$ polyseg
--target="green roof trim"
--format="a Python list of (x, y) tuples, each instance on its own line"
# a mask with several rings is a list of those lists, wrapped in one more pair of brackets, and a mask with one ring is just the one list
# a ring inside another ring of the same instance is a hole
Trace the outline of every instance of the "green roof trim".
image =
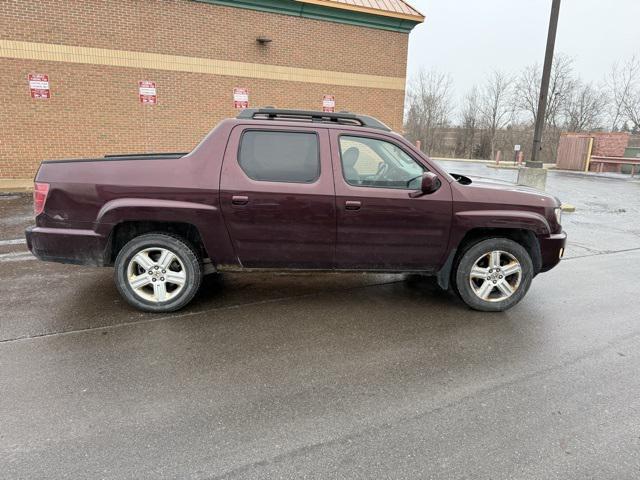
[(319, 20), (329, 21), (346, 24), (405, 33), (409, 33), (420, 22), (411, 20), (347, 10), (289, 0), (192, 0), (199, 2), (280, 14), (290, 15)]

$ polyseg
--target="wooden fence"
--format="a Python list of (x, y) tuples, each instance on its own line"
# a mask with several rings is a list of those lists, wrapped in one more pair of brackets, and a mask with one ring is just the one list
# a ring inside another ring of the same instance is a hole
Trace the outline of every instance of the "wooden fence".
[(557, 153), (557, 161), (556, 159), (557, 168), (566, 170), (585, 171), (588, 169), (588, 164), (593, 142), (593, 138), (586, 135), (562, 135), (560, 138)]

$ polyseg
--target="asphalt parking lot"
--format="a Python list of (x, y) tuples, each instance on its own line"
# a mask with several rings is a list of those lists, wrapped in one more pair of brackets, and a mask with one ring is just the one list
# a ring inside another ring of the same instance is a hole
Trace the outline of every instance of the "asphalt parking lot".
[[(112, 282), (112, 270), (59, 265), (32, 260), (21, 240), (23, 228), (31, 222), (31, 199), (23, 195), (0, 195), (0, 478), (241, 478), (357, 478), (628, 479), (640, 477), (640, 277), (640, 181), (550, 172), (547, 190), (578, 208), (562, 221), (570, 237), (565, 259), (557, 268), (536, 278), (526, 299), (506, 313), (490, 314), (471, 311), (428, 279), (414, 276), (337, 274), (315, 275), (234, 274), (209, 277), (196, 301), (184, 311), (169, 315), (143, 314), (121, 301)], [(513, 180), (516, 172), (493, 170), (479, 164), (447, 163), (448, 170)]]

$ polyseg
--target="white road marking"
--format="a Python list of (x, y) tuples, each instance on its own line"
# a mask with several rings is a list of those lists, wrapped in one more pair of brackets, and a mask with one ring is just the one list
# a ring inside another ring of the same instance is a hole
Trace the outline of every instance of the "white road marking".
[(19, 239), (4, 240), (0, 240), (0, 246), (26, 244), (26, 239), (22, 238), (17, 238)]
[(33, 260), (37, 258), (30, 253), (32, 252), (11, 252), (4, 254), (0, 254), (0, 263), (5, 262), (18, 261)]

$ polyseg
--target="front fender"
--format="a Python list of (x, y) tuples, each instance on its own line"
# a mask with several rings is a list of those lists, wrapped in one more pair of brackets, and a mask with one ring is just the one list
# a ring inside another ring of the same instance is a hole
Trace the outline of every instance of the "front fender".
[(451, 272), (456, 254), (459, 250), (460, 244), (468, 233), (475, 229), (524, 230), (531, 233), (530, 244), (535, 271), (539, 271), (541, 267), (541, 259), (540, 248), (536, 237), (549, 235), (551, 231), (550, 225), (544, 216), (535, 212), (516, 210), (474, 210), (472, 211), (460, 211), (455, 213), (447, 260), (441, 268), (437, 275), (438, 283), (443, 289), (448, 289), (450, 282)]
[(475, 211), (462, 211), (454, 213), (454, 222), (460, 233), (460, 238), (462, 238), (466, 232), (475, 228), (523, 229), (531, 231), (537, 235), (549, 235), (551, 231), (550, 225), (544, 216), (536, 212), (517, 210), (479, 210)]

